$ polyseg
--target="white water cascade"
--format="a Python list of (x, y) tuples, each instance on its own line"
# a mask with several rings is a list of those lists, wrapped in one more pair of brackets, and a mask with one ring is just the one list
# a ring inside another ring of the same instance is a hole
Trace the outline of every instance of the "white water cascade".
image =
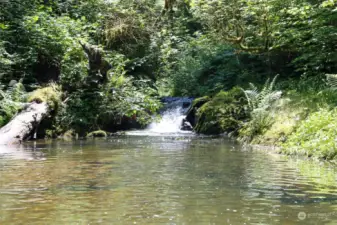
[(184, 116), (182, 107), (176, 107), (178, 108), (169, 109), (162, 114), (162, 117), (160, 121), (151, 123), (146, 130), (146, 131), (156, 133), (163, 133), (161, 134), (168, 133), (177, 133), (184, 132), (179, 128), (181, 128), (182, 122), (185, 116)]
[(186, 135), (193, 134), (193, 131), (185, 131), (181, 130), (182, 123), (186, 115), (185, 115), (192, 100), (188, 98), (174, 98), (166, 102), (164, 108), (161, 113), (161, 118), (157, 121), (152, 122), (147, 128), (143, 130), (133, 131), (127, 132), (128, 135), (143, 135), (147, 136), (174, 135)]

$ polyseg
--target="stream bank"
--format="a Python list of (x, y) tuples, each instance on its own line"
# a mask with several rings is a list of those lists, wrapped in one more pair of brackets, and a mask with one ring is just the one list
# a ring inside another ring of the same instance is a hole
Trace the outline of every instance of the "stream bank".
[(318, 98), (312, 95), (307, 96), (290, 93), (286, 93), (281, 97), (272, 101), (268, 102), (268, 98), (277, 91), (274, 91), (260, 98), (254, 109), (250, 108), (250, 103), (251, 99), (244, 97), (244, 89), (234, 88), (228, 91), (221, 91), (213, 97), (205, 97), (199, 98), (194, 101), (187, 117), (194, 126), (194, 132), (201, 134), (213, 134), (215, 135), (224, 134), (246, 145), (257, 146), (269, 146), (266, 148), (277, 148), (279, 153), (290, 155), (298, 155), (333, 161), (336, 159), (337, 151), (337, 146), (335, 140), (337, 136), (336, 128), (337, 126), (337, 110), (328, 105), (320, 106), (325, 99), (318, 101), (316, 106), (314, 101)]

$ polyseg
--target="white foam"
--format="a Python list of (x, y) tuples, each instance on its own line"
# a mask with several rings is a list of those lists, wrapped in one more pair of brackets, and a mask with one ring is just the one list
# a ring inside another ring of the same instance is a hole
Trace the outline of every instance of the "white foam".
[(181, 128), (182, 122), (185, 117), (184, 112), (185, 111), (181, 105), (179, 106), (175, 106), (174, 108), (170, 108), (163, 112), (160, 121), (156, 121), (151, 123), (146, 129), (139, 131), (134, 131), (126, 132), (127, 135), (137, 135), (141, 136), (142, 135), (147, 136), (174, 135), (172, 136), (179, 135), (184, 135), (193, 134), (193, 132), (189, 131), (185, 131), (181, 130)]

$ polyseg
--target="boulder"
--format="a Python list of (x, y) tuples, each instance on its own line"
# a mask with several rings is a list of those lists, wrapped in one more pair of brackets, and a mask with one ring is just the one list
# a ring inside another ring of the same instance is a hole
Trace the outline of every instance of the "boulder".
[(199, 108), (209, 101), (210, 101), (210, 97), (206, 96), (200, 98), (198, 98), (193, 101), (188, 110), (186, 115), (186, 119), (190, 124), (193, 128), (197, 123), (198, 119), (196, 114)]

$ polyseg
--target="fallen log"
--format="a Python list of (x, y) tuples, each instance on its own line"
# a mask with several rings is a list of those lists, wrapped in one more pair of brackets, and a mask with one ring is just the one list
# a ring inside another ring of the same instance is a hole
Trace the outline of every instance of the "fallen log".
[(32, 137), (36, 131), (41, 121), (47, 116), (48, 116), (50, 111), (48, 103), (43, 102), (39, 103), (33, 102), (31, 103), (25, 104), (22, 111), (17, 114), (9, 123), (0, 129), (0, 145), (4, 145), (19, 144), (23, 141), (28, 139)]

